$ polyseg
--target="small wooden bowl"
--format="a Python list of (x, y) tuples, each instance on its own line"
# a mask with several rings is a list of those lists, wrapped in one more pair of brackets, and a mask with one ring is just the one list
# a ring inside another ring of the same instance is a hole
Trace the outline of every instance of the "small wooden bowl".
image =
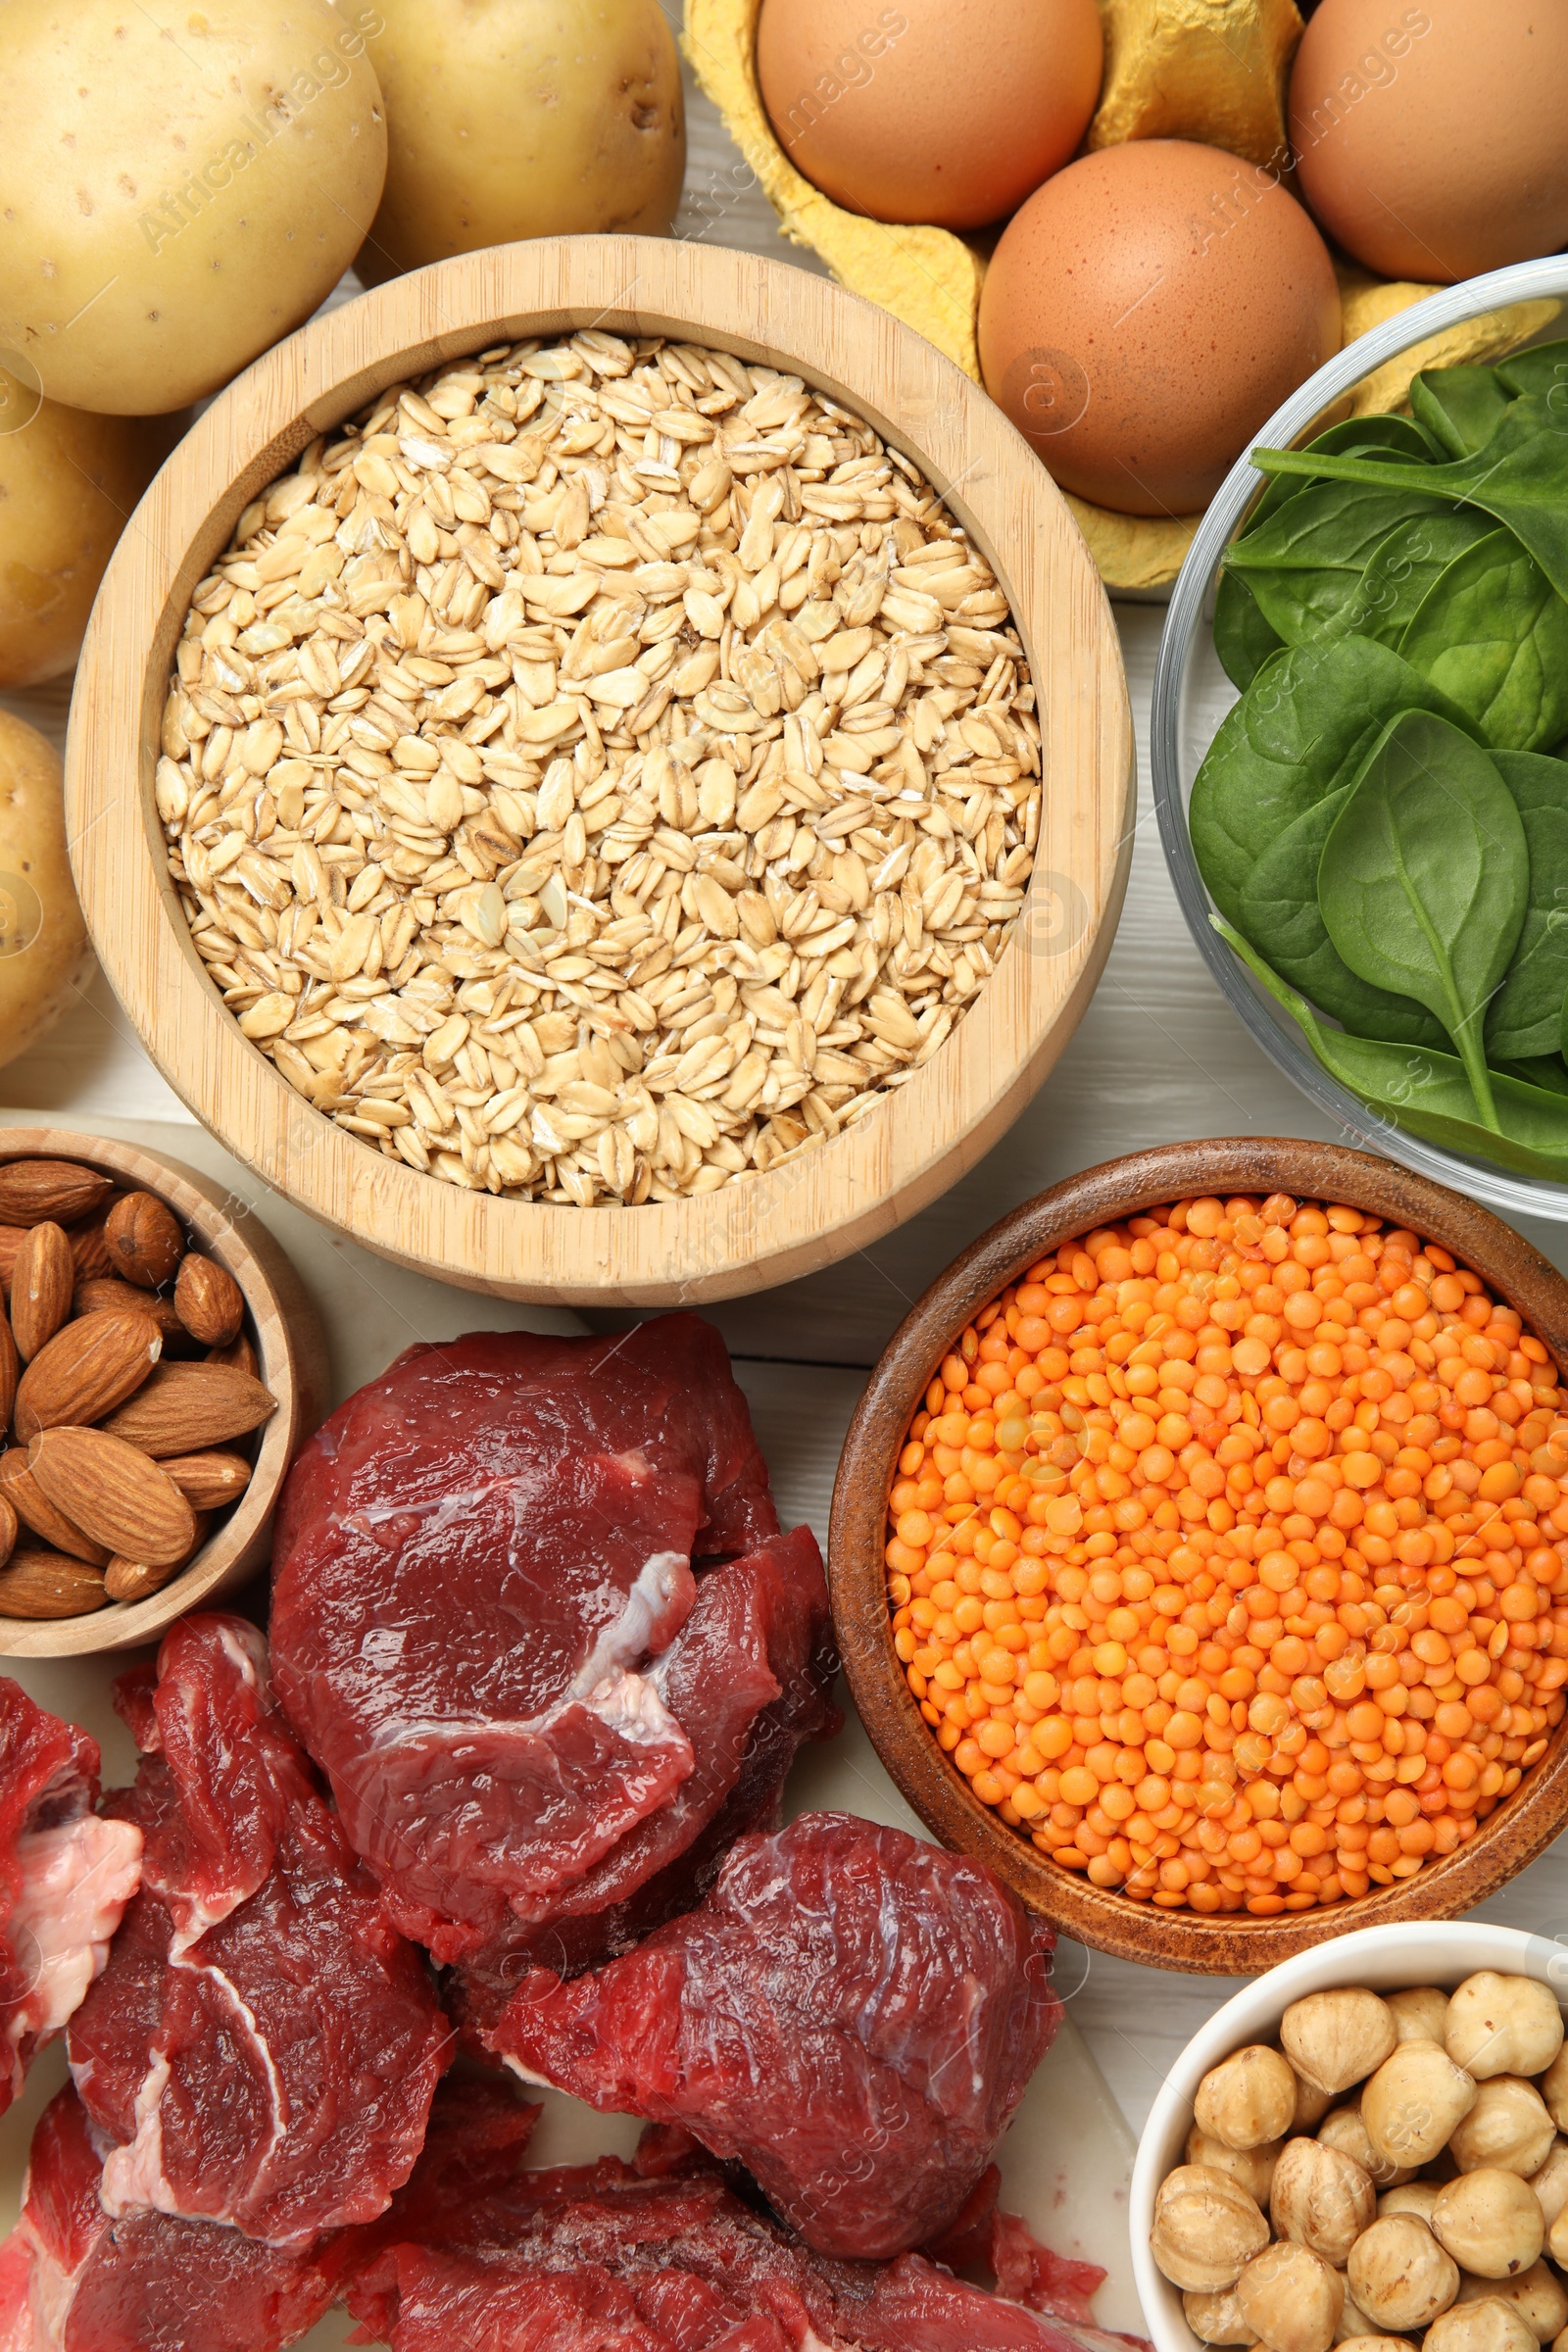
[(840, 1459), (830, 1523), (829, 1573), (836, 1628), (853, 1694), (878, 1753), (908, 1801), (946, 1844), (983, 1859), (1029, 1904), (1080, 1941), (1117, 1956), (1180, 1971), (1252, 1975), (1326, 1938), (1385, 1923), (1454, 1916), (1488, 1897), (1544, 1850), (1568, 1819), (1568, 1717), (1555, 1728), (1545, 1753), (1466, 1845), (1399, 1884), (1309, 1912), (1259, 1919), (1168, 1912), (1100, 1886), (1053, 1862), (975, 1797), (919, 1714), (893, 1647), (884, 1566), (886, 1501), (907, 1427), (938, 1363), (975, 1314), (1044, 1252), (1078, 1235), (1185, 1197), (1275, 1193), (1359, 1207), (1438, 1242), (1521, 1314), (1568, 1380), (1568, 1281), (1535, 1249), (1485, 1208), (1416, 1174), (1360, 1152), (1308, 1142), (1243, 1138), (1171, 1146), (1132, 1154), (1080, 1174), (1017, 1208), (974, 1243), (927, 1291), (886, 1348), (858, 1407)]
[(233, 1200), (216, 1183), (162, 1152), (59, 1128), (0, 1128), (0, 1163), (30, 1157), (70, 1159), (90, 1166), (124, 1188), (152, 1192), (172, 1209), (200, 1249), (227, 1270), (243, 1292), (261, 1379), (277, 1399), (277, 1410), (261, 1429), (251, 1484), (197, 1554), (161, 1589), (140, 1601), (113, 1603), (78, 1617), (45, 1620), (0, 1617), (0, 1657), (74, 1657), (127, 1648), (156, 1640), (171, 1623), (197, 1606), (213, 1604), (247, 1582), (269, 1559), (271, 1516), (291, 1461), (324, 1414), (327, 1395), (325, 1349), (315, 1311), (291, 1263), (269, 1232), (247, 1211), (236, 1221)]
[[(77, 674), (67, 759), (67, 809), (76, 885), (99, 956), (134, 1028), (167, 1080), (231, 1152), (304, 1208), (399, 1263), (478, 1292), (594, 1304), (683, 1305), (778, 1284), (863, 1247), (950, 1186), (1004, 1133), (1050, 1070), (1086, 1005), (1112, 937), (1130, 856), (1134, 750), (1119, 648), (1102, 588), (1059, 494), (1021, 437), (961, 370), (902, 322), (801, 271), (732, 250), (623, 237), (539, 239), (462, 257), (399, 278), (305, 328), (253, 365), (204, 415), (163, 469), (120, 543), (97, 600)], [(384, 1155), (318, 1112), (242, 1034), (197, 956), (170, 875), (153, 783), (170, 669), (189, 600), (248, 504), (310, 445), (397, 382), (490, 346), (594, 326), (622, 334), (668, 333), (798, 372), (854, 409), (921, 467), (995, 565), (1030, 659), (1044, 724), (1042, 811), (1033, 879), (1005, 952), (948, 1044), (912, 1078), (828, 1145), (716, 1192), (673, 1203), (584, 1210), (467, 1193)]]

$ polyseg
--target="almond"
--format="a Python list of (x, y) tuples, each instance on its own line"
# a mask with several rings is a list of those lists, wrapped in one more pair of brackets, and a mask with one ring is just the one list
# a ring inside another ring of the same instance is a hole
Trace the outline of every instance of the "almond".
[(19, 1446), (0, 1455), (0, 1490), (22, 1523), (46, 1544), (99, 1569), (105, 1566), (113, 1548), (97, 1543), (51, 1502), (31, 1475), (26, 1452)]
[[(162, 1351), (162, 1337), (146, 1313), (95, 1312), (66, 1325), (27, 1366), (19, 1383), (15, 1407), (15, 1434), (24, 1443), (52, 1425), (89, 1425), (122, 1403), (148, 1378)], [(205, 1443), (202, 1433), (191, 1433), (178, 1450)]]
[(206, 1362), (163, 1364), (104, 1424), (111, 1432), (158, 1459), (221, 1445), (262, 1425), (277, 1408), (276, 1399), (257, 1380), (234, 1368)]
[(107, 1219), (122, 1195), (113, 1191), (87, 1220), (72, 1231), (71, 1241), (78, 1281), (109, 1275), (112, 1269), (104, 1235)]
[(110, 1212), (103, 1232), (112, 1269), (142, 1289), (155, 1290), (172, 1276), (185, 1250), (184, 1231), (168, 1205), (147, 1192), (130, 1192), (116, 1202)]
[(200, 1252), (190, 1251), (180, 1262), (174, 1289), (174, 1304), (180, 1320), (193, 1339), (210, 1348), (225, 1348), (238, 1336), (244, 1312), (244, 1295), (229, 1272)]
[(20, 1523), (16, 1512), (10, 1501), (0, 1495), (0, 1567), (8, 1559), (16, 1544)]
[(226, 1348), (209, 1349), (207, 1361), (242, 1371), (253, 1379), (259, 1377), (259, 1363), (255, 1349), (248, 1336), (242, 1331)]
[(27, 1227), (46, 1220), (68, 1226), (90, 1213), (113, 1189), (111, 1180), (86, 1167), (68, 1161), (33, 1158), (14, 1160), (0, 1165), (0, 1221)]
[(9, 1297), (12, 1269), (16, 1256), (28, 1229), (19, 1226), (0, 1224), (0, 1296)]
[(195, 1516), (195, 1537), (183, 1560), (172, 1564), (160, 1565), (134, 1560), (125, 1555), (118, 1555), (110, 1561), (105, 1572), (105, 1590), (110, 1600), (126, 1601), (139, 1599), (161, 1589), (201, 1548), (211, 1523), (210, 1514), (198, 1512)]
[(21, 1366), (15, 1341), (9, 1321), (0, 1316), (0, 1435), (9, 1427), (14, 1406)]
[(253, 1466), (240, 1454), (225, 1450), (211, 1450), (164, 1458), (161, 1467), (196, 1510), (215, 1510), (236, 1501), (249, 1486)]
[(30, 1619), (56, 1619), (86, 1613), (104, 1606), (108, 1598), (103, 1572), (74, 1559), (47, 1549), (18, 1545), (0, 1574), (0, 1617)]
[(187, 1499), (148, 1455), (109, 1432), (91, 1428), (54, 1427), (30, 1441), (27, 1460), (31, 1478), (55, 1507), (112, 1553), (123, 1554), (151, 1566), (171, 1566), (188, 1554), (195, 1533), (194, 1513)]
[(74, 1313), (78, 1316), (104, 1311), (138, 1312), (155, 1322), (163, 1337), (166, 1346), (188, 1347), (189, 1336), (174, 1307), (173, 1300), (143, 1290), (112, 1275), (78, 1279), (74, 1296)]
[(24, 1359), (32, 1359), (70, 1317), (74, 1280), (74, 1264), (67, 1236), (58, 1224), (47, 1220), (30, 1229), (14, 1263), (11, 1293), (11, 1324), (19, 1354)]

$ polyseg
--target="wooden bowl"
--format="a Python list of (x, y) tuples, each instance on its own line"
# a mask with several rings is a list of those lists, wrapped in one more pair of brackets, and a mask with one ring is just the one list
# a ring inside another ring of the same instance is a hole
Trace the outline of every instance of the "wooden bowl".
[[(229, 1151), (303, 1207), (395, 1261), (477, 1291), (604, 1305), (692, 1303), (779, 1283), (865, 1246), (952, 1184), (998, 1139), (1045, 1077), (1081, 1015), (1109, 946), (1126, 880), (1134, 776), (1131, 725), (1118, 644), (1102, 586), (1058, 493), (1022, 439), (964, 373), (900, 321), (801, 271), (733, 251), (625, 237), (539, 240), (463, 257), (398, 279), (312, 324), (256, 363), (207, 411), (163, 469), (120, 544), (99, 595), (77, 675), (67, 759), (67, 808), (76, 884), (98, 953), (131, 1022), (162, 1073)], [(681, 1202), (585, 1210), (470, 1194), (384, 1156), (318, 1113), (243, 1036), (199, 960), (170, 878), (152, 785), (172, 658), (191, 596), (250, 501), (318, 436), (352, 416), (388, 385), (493, 344), (591, 325), (630, 334), (668, 333), (797, 371), (855, 409), (920, 466), (994, 564), (1031, 661), (1045, 728), (1042, 818), (1031, 889), (995, 974), (933, 1060), (846, 1133), (776, 1169)]]
[(1171, 1146), (1131, 1154), (1078, 1175), (1018, 1207), (974, 1243), (920, 1298), (885, 1350), (858, 1406), (841, 1457), (830, 1522), (829, 1572), (836, 1628), (852, 1691), (877, 1752), (910, 1803), (944, 1843), (982, 1858), (1029, 1904), (1082, 1942), (1123, 1958), (1189, 1972), (1250, 1976), (1325, 1938), (1388, 1922), (1450, 1917), (1484, 1900), (1545, 1848), (1568, 1819), (1568, 1717), (1554, 1729), (1545, 1753), (1465, 1845), (1399, 1884), (1309, 1912), (1256, 1919), (1171, 1913), (1095, 1885), (1052, 1861), (975, 1797), (919, 1714), (893, 1646), (883, 1562), (886, 1500), (909, 1421), (940, 1359), (977, 1312), (1040, 1255), (1073, 1237), (1183, 1197), (1279, 1193), (1360, 1207), (1435, 1241), (1477, 1273), (1536, 1332), (1568, 1381), (1568, 1282), (1539, 1251), (1485, 1208), (1427, 1179), (1358, 1151), (1301, 1141), (1243, 1138)]
[(200, 1249), (227, 1270), (243, 1292), (261, 1379), (277, 1399), (277, 1409), (259, 1433), (253, 1476), (247, 1490), (191, 1561), (163, 1587), (140, 1601), (112, 1603), (79, 1617), (46, 1620), (0, 1617), (0, 1657), (71, 1657), (123, 1649), (156, 1640), (173, 1619), (235, 1591), (269, 1561), (271, 1515), (288, 1469), (301, 1446), (320, 1422), (328, 1400), (325, 1350), (315, 1313), (290, 1260), (248, 1209), (236, 1220), (235, 1203), (216, 1183), (162, 1152), (56, 1128), (0, 1128), (0, 1164), (26, 1157), (65, 1158), (88, 1165), (125, 1188), (152, 1192), (172, 1209)]

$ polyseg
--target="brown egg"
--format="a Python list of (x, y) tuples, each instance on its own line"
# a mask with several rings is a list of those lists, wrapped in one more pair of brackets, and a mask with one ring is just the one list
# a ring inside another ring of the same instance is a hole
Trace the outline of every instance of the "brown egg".
[(1188, 514), (1201, 508), (1274, 409), (1340, 347), (1341, 304), (1328, 250), (1303, 209), (1265, 172), (1218, 150), (1181, 141), (1140, 141), (1077, 160), (1038, 192), (1004, 230), (986, 278), (978, 321), (985, 387), (1030, 440), (1059, 484), (1096, 504), (1138, 514)]
[(880, 220), (972, 228), (1003, 218), (1072, 157), (1098, 102), (1104, 44), (1096, 0), (904, 0), (880, 8), (873, 0), (763, 0), (757, 32), (757, 70), (763, 101), (779, 140), (801, 172), (838, 204)]
[(1396, 7), (1388, 0), (1322, 0), (1299, 45), (1290, 85), (1290, 128), (1301, 193), (1325, 230), (1366, 267), (1391, 278), (1454, 281), (1558, 249), (1568, 238), (1568, 13), (1564, 0), (1429, 0), (1426, 7)]

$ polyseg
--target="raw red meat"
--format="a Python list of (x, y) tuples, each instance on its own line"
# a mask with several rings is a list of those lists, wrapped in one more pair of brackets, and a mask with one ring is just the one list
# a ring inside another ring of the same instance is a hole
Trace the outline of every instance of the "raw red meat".
[(140, 1879), (141, 1834), (133, 1825), (98, 1818), (100, 1750), (89, 1735), (39, 1708), (14, 1680), (0, 1677), (0, 2114), (12, 2104), (36, 2047), (68, 2022), (108, 1956), (109, 1942)]
[(731, 1852), (707, 1902), (596, 1973), (564, 1984), (544, 1971), (525, 1979), (486, 2038), (526, 2078), (552, 2082), (600, 2108), (686, 2126), (713, 2154), (745, 2163), (779, 2213), (824, 2253), (882, 2258), (917, 2245), (954, 2219), (984, 2169), (1062, 2014), (1048, 1976), (1054, 1939), (982, 1865), (845, 1813), (811, 1813), (774, 1836), (746, 1838)]
[(1129, 2339), (1045, 2317), (957, 2280), (917, 2254), (884, 2267), (822, 2257), (740, 2202), (709, 2165), (651, 2180), (613, 2158), (583, 2169), (524, 2174), (508, 2189), (446, 2215), (439, 2227), (382, 2246), (351, 2278), (344, 2299), (364, 2327), (359, 2341), (388, 2341), (401, 2352), (1128, 2352)]
[(1094, 2326), (1091, 2299), (1107, 2276), (1102, 2267), (1058, 2255), (1041, 2243), (1020, 2217), (1000, 2211), (1001, 2170), (990, 2165), (949, 2229), (919, 2251), (956, 2272), (989, 2270), (998, 2292), (1034, 2310), (1083, 2325)]
[(278, 2352), (309, 2330), (331, 2307), (342, 2275), (328, 2240), (323, 2253), (266, 2245), (230, 2230), (143, 2210), (114, 2221), (99, 2198), (100, 2158), (94, 2147), (88, 2116), (70, 2086), (48, 2106), (34, 2133), (23, 2218), (0, 2251), (0, 2352)]
[(694, 1877), (662, 1878), (740, 1800), (763, 1808), (800, 1738), (826, 1729), (827, 1602), (819, 1556), (808, 1532), (780, 1539), (760, 1453), (719, 1336), (693, 1316), (672, 1316), (603, 1341), (490, 1333), (410, 1351), (329, 1419), (294, 1468), (274, 1544), (273, 1652), (281, 1702), (330, 1781), (351, 1841), (376, 1871), (397, 1925), (494, 1985), (541, 1947), (564, 1965), (580, 1966), (671, 1912)]
[(263, 1637), (239, 1617), (200, 1614), (180, 1621), (163, 1641), (154, 1687), (144, 1671), (118, 1693), (145, 1753), (134, 1788), (110, 1798), (111, 1807), (145, 1831), (144, 1878), (104, 1972), (74, 2021), (68, 2047), (76, 2086), (91, 2118), (114, 2145), (104, 2168), (102, 2198), (112, 2216), (136, 2207), (229, 2224), (253, 2238), (298, 2244), (328, 2229), (376, 2217), (413, 2169), (451, 2038), (423, 1959), (386, 1921), (374, 1883), (354, 1856), (270, 1697)]

